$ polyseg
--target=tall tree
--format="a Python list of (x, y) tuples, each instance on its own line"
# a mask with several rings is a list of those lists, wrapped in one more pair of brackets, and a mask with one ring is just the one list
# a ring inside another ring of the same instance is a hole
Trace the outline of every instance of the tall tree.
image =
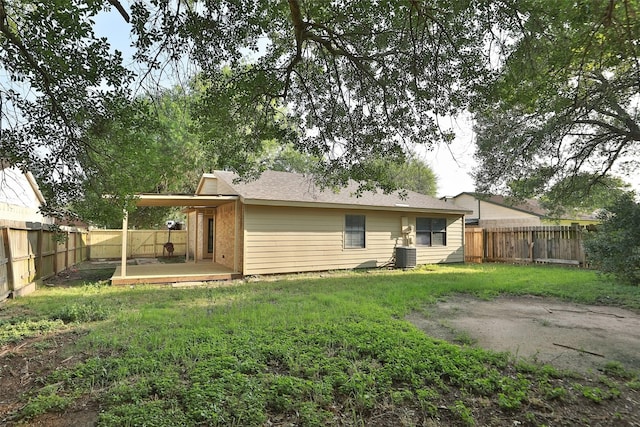
[[(147, 65), (151, 71), (136, 77), (151, 87), (153, 74), (169, 61), (190, 65), (203, 79), (207, 91), (199, 123), (217, 121), (226, 128), (223, 134), (216, 130), (208, 135), (225, 166), (250, 174), (257, 170), (252, 152), (261, 150), (261, 143), (282, 130), (268, 125), (277, 114), (284, 114), (287, 124), (296, 124), (296, 131), (285, 135), (297, 150), (319, 158), (321, 175), (335, 185), (352, 178), (391, 188), (396, 184), (362, 166), (368, 159), (381, 157), (402, 162), (406, 148), (416, 141), (428, 145), (451, 140), (451, 133), (438, 127), (438, 118), (465, 109), (469, 92), (484, 74), (482, 29), (490, 8), (489, 3), (468, 0), (423, 2), (414, 0), (359, 0), (328, 2), (313, 0), (225, 0), (132, 2), (128, 12), (118, 0), (60, 0), (50, 3), (27, 0), (0, 0), (0, 63), (9, 80), (1, 86), (3, 129), (0, 146), (4, 157), (23, 167), (37, 170), (56, 197), (51, 204), (60, 206), (82, 194), (87, 173), (99, 164), (104, 175), (122, 174), (124, 163), (138, 164), (137, 160), (126, 156), (147, 152), (141, 145), (137, 152), (128, 147), (143, 142), (122, 131), (120, 140), (112, 140), (108, 155), (115, 158), (110, 169), (106, 155), (92, 145), (91, 132), (108, 121), (120, 120), (110, 108), (123, 113), (125, 101), (133, 102), (131, 83), (136, 76), (123, 64), (121, 55), (93, 33), (93, 18), (102, 9), (116, 8), (131, 25), (136, 50), (135, 61)], [(228, 99), (234, 101), (233, 115), (218, 115)], [(226, 67), (238, 71), (226, 75), (222, 72)]]
[[(206, 138), (200, 141), (216, 153), (222, 164), (243, 174), (259, 173), (262, 141), (277, 138), (320, 160), (318, 170), (329, 184), (343, 184), (350, 178), (390, 190), (398, 185), (374, 165), (377, 159), (403, 162), (412, 143), (431, 145), (452, 140), (452, 132), (439, 126), (440, 118), (458, 113), (471, 105), (478, 118), (478, 151), (482, 166), (477, 179), (487, 188), (509, 180), (534, 193), (593, 166), (597, 176), (605, 175), (623, 158), (637, 159), (639, 71), (637, 49), (640, 29), (637, 0), (542, 1), (538, 0), (377, 0), (263, 0), (175, 0), (133, 1), (128, 11), (119, 0), (58, 0), (50, 3), (31, 0), (0, 0), (0, 65), (7, 78), (0, 83), (2, 106), (1, 156), (40, 175), (53, 194), (52, 205), (62, 205), (83, 195), (86, 179), (99, 169), (104, 176), (113, 176), (140, 166), (140, 156), (156, 142), (125, 130), (104, 149), (94, 145), (93, 132), (99, 136), (105, 124), (142, 114), (131, 88), (134, 80), (143, 88), (166, 83), (166, 74), (153, 81), (169, 62), (198, 74), (205, 90), (196, 121)], [(95, 37), (93, 19), (102, 9), (115, 8), (130, 23), (136, 51), (134, 67), (124, 67), (121, 54), (112, 51), (106, 39)], [(146, 64), (150, 72), (134, 75), (140, 64)], [(115, 188), (112, 192), (124, 195), (130, 188)], [(273, 126), (274, 116), (284, 125)]]
[(106, 153), (101, 146), (94, 145), (92, 134), (101, 134), (103, 125), (126, 120), (139, 114), (139, 105), (132, 101), (127, 88), (134, 75), (122, 65), (122, 58), (119, 52), (112, 52), (106, 41), (95, 37), (90, 21), (104, 6), (101, 1), (40, 3), (27, 0), (1, 0), (0, 5), (0, 68), (3, 76), (0, 80), (0, 156), (17, 166), (30, 170), (40, 179), (43, 189), (48, 190), (49, 207), (63, 206), (81, 196), (83, 182), (100, 167), (107, 167), (102, 172), (108, 176), (113, 175), (124, 164), (126, 155), (133, 154), (132, 141), (125, 138), (112, 140)]
[[(72, 211), (95, 224), (110, 227), (119, 227), (123, 205), (130, 211), (129, 220), (130, 226), (142, 228), (162, 225), (176, 214), (175, 209), (139, 208), (134, 211), (130, 195), (137, 193), (193, 193), (202, 173), (216, 168), (218, 158), (207, 150), (207, 146), (201, 144), (191, 112), (197, 96), (197, 89), (188, 91), (176, 87), (139, 98), (135, 101), (140, 107), (138, 114), (123, 117), (119, 120), (105, 123), (100, 127), (100, 132), (94, 132), (89, 135), (91, 143), (100, 148), (101, 157), (85, 163), (85, 176), (83, 196), (71, 203)], [(109, 174), (112, 158), (110, 151), (124, 149), (112, 141), (130, 141), (126, 148), (131, 151), (127, 153), (118, 152), (125, 162), (117, 165), (123, 173)]]
[(577, 1), (545, 1), (519, 0), (503, 2), (498, 9), (503, 41), (496, 59), (499, 64), (495, 80), (474, 104), (478, 147), (477, 155), (480, 166), (475, 175), (481, 191), (502, 191), (518, 197), (530, 197), (552, 190), (548, 195), (549, 200), (557, 204), (570, 195), (584, 197), (617, 168), (617, 172), (632, 174), (637, 170), (640, 151), (640, 45), (640, 4), (637, 0)]

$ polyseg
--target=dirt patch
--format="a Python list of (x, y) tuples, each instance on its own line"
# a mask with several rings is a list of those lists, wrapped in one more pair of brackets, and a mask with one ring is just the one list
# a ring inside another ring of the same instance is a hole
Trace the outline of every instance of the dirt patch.
[(573, 304), (549, 298), (527, 296), (523, 297), (503, 296), (491, 301), (479, 300), (469, 296), (456, 296), (428, 307), (423, 313), (412, 313), (407, 319), (431, 336), (454, 342), (470, 344), (501, 352), (510, 352), (515, 356), (537, 361), (562, 369), (568, 369), (584, 372), (600, 369), (609, 361), (618, 361), (629, 369), (640, 369), (640, 314), (616, 307)]
[(0, 425), (6, 426), (21, 425), (54, 427), (59, 426), (86, 426), (95, 425), (98, 417), (97, 403), (85, 398), (76, 401), (62, 412), (52, 412), (41, 415), (31, 420), (27, 423), (15, 419), (16, 414), (25, 406), (24, 395), (35, 395), (45, 383), (45, 379), (57, 369), (66, 368), (83, 361), (88, 356), (83, 353), (72, 353), (74, 343), (87, 332), (83, 330), (66, 330), (44, 336), (27, 339), (17, 344), (9, 344), (0, 347), (0, 387), (2, 391), (0, 399)]
[(95, 283), (109, 280), (115, 271), (116, 266), (115, 262), (101, 262), (85, 261), (69, 268), (49, 278), (44, 281), (45, 286), (52, 286), (67, 287), (78, 286), (89, 283)]

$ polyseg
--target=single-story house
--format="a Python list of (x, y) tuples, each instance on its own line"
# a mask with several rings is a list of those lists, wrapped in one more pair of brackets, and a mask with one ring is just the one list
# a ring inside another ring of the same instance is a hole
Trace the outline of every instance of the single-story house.
[[(469, 211), (432, 197), (408, 191), (406, 197), (378, 192), (365, 192), (359, 197), (354, 195), (357, 183), (336, 191), (317, 187), (311, 176), (286, 172), (266, 171), (256, 180), (243, 182), (232, 172), (217, 171), (202, 176), (195, 195), (140, 194), (137, 202), (138, 206), (183, 206), (187, 215), (187, 264), (166, 264), (184, 271), (183, 277), (168, 271), (163, 277), (155, 267), (145, 276), (140, 270), (143, 266), (126, 266), (125, 258), (113, 278), (113, 283), (170, 282), (269, 274), (380, 267), (393, 263), (397, 247), (414, 248), (415, 264), (464, 262), (464, 216)], [(213, 266), (220, 272), (220, 276), (215, 275)], [(125, 220), (122, 233), (127, 233)]]
[(529, 199), (516, 203), (511, 203), (505, 196), (495, 195), (489, 195), (472, 192), (463, 192), (455, 196), (440, 199), (454, 206), (472, 211), (465, 221), (467, 226), (479, 226), (485, 228), (510, 227), (521, 227), (551, 225), (570, 225), (574, 224), (587, 225), (599, 223), (595, 215), (569, 215), (558, 217), (551, 215), (537, 200)]
[(11, 166), (5, 161), (0, 160), (0, 225), (31, 229), (34, 228), (40, 228), (44, 224), (54, 224), (54, 218), (43, 215), (40, 211), (41, 206), (45, 204), (45, 200), (33, 175), (29, 172), (23, 172), (18, 168)]

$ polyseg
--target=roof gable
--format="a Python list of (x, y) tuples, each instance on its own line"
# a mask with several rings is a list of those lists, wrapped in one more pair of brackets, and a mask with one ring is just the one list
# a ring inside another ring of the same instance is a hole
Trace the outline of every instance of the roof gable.
[(33, 175), (29, 172), (23, 172), (15, 167), (3, 165), (4, 166), (0, 171), (0, 201), (8, 204), (32, 208), (37, 208), (45, 204), (45, 200)]

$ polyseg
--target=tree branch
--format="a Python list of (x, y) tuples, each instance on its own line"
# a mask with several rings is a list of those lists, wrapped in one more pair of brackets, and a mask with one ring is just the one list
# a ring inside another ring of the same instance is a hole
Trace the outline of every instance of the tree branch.
[(128, 14), (124, 8), (119, 1), (120, 0), (108, 0), (110, 4), (114, 6), (118, 11), (126, 22), (128, 23), (130, 22), (130, 18)]

